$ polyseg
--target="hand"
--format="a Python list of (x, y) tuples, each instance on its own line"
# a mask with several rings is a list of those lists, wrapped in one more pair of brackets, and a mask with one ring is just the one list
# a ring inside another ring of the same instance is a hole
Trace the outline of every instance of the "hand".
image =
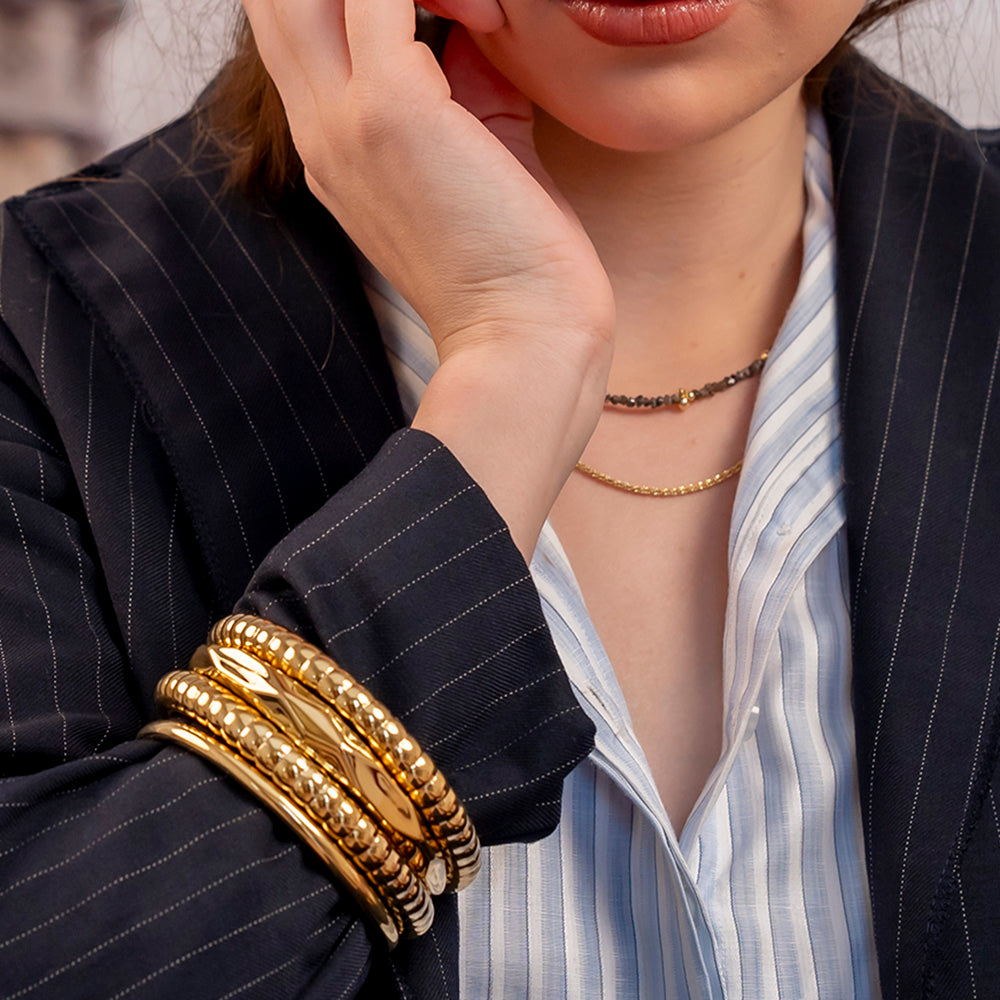
[(483, 59), (465, 31), (456, 25), (446, 51), (447, 78), (425, 45), (414, 42), (414, 10), (407, 0), (244, 0), (261, 54), (282, 96), (309, 186), (362, 250), (421, 314), (437, 341), (443, 361), (454, 348), (451, 339), (463, 330), (510, 320), (545, 327), (608, 328), (611, 295), (604, 272), (582, 228), (545, 173), (534, 150), (531, 131), (532, 106)]
[[(261, 55), (281, 94), (309, 186), (365, 254), (420, 313), (434, 336), (441, 364), (414, 424), (444, 439), (486, 489), (525, 551), (589, 436), (599, 413), (614, 323), (614, 302), (606, 274), (582, 227), (545, 172), (533, 147), (531, 104), (485, 61), (464, 29), (454, 26), (441, 70), (427, 47), (414, 41), (415, 14), (409, 0), (244, 0)], [(530, 428), (524, 428), (525, 398), (538, 400)], [(494, 482), (497, 466), (506, 470), (505, 483)]]

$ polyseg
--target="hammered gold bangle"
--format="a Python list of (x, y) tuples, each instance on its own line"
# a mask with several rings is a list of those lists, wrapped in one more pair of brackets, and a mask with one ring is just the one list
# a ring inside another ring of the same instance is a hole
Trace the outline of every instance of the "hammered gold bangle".
[(390, 843), (360, 803), (332, 781), (260, 714), (211, 680), (191, 671), (176, 671), (161, 678), (157, 688), (157, 701), (169, 711), (179, 712), (198, 721), (254, 765), (310, 815), (347, 855), (386, 903), (402, 935), (418, 935), (427, 932), (433, 920), (433, 905), (424, 885)]
[(416, 806), (432, 836), (432, 844), (446, 864), (446, 888), (456, 890), (468, 885), (480, 870), (480, 848), (475, 829), (461, 801), (431, 759), (393, 714), (330, 657), (289, 631), (263, 619), (248, 615), (232, 615), (218, 622), (211, 631), (209, 641), (219, 646), (241, 649), (296, 679), (339, 712), (366, 744)]
[(402, 789), (394, 781), (387, 781), (384, 767), (335, 710), (293, 678), (243, 650), (212, 645), (200, 647), (191, 659), (191, 669), (219, 684), (262, 715), (284, 735), (294, 747), (308, 757), (362, 806), (371, 821), (378, 825), (432, 894), (439, 894), (445, 889), (446, 871), (444, 860), (423, 846), (432, 836), (417, 809)]

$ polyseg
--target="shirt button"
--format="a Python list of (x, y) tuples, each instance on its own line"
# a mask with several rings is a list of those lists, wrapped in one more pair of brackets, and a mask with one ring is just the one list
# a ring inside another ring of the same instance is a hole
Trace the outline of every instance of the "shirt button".
[(750, 708), (747, 726), (744, 735), (744, 741), (748, 741), (753, 737), (756, 730), (760, 714), (760, 709), (759, 705), (755, 705)]

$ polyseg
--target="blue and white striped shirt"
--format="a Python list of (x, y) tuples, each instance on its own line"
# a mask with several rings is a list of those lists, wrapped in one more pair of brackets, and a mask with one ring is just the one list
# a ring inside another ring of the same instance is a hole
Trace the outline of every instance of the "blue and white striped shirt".
[[(470, 998), (703, 998), (799, 1000), (812, 997), (866, 1000), (879, 994), (861, 831), (849, 690), (850, 656), (836, 364), (835, 241), (829, 147), (822, 115), (812, 112), (805, 165), (808, 199), (804, 230), (804, 258), (798, 290), (763, 372), (732, 516), (724, 652), (724, 742), (722, 755), (678, 840), (673, 830), (630, 722), (624, 698), (558, 539), (547, 524), (530, 566), (553, 637), (578, 699), (597, 726), (595, 751), (566, 780), (559, 829), (541, 842), (488, 849), (481, 878), (459, 897), (462, 996)], [(437, 364), (432, 339), (411, 309), (364, 260), (361, 268), (406, 409), (412, 415)]]

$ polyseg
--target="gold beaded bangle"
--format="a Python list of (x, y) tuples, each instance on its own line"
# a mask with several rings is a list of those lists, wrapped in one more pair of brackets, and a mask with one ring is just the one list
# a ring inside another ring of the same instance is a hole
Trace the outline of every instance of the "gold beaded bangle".
[(442, 774), (400, 722), (368, 691), (321, 651), (292, 633), (263, 619), (248, 615), (232, 615), (213, 626), (209, 641), (219, 646), (244, 650), (297, 680), (336, 710), (365, 742), (416, 806), (432, 836), (432, 844), (445, 861), (447, 889), (461, 889), (472, 881), (480, 868), (480, 849), (477, 833), (464, 807)]
[(446, 871), (445, 862), (423, 846), (433, 837), (415, 806), (398, 784), (386, 780), (385, 768), (336, 711), (293, 678), (244, 650), (213, 645), (200, 647), (192, 657), (190, 668), (227, 689), (258, 712), (282, 732), (287, 739), (360, 803), (371, 820), (378, 824), (400, 854), (433, 894), (438, 894), (445, 889)]
[(257, 770), (218, 741), (194, 726), (174, 719), (161, 719), (148, 724), (139, 733), (139, 737), (154, 738), (175, 743), (201, 756), (236, 780), (286, 822), (319, 856), (322, 860), (348, 888), (367, 916), (383, 933), (392, 948), (399, 940), (399, 930), (387, 907), (352, 861), (312, 819)]
[(194, 719), (250, 762), (309, 815), (353, 863), (387, 907), (400, 934), (417, 935), (427, 932), (433, 920), (433, 904), (421, 881), (355, 799), (336, 784), (262, 715), (209, 678), (187, 670), (166, 674), (158, 683), (156, 695), (160, 708)]

